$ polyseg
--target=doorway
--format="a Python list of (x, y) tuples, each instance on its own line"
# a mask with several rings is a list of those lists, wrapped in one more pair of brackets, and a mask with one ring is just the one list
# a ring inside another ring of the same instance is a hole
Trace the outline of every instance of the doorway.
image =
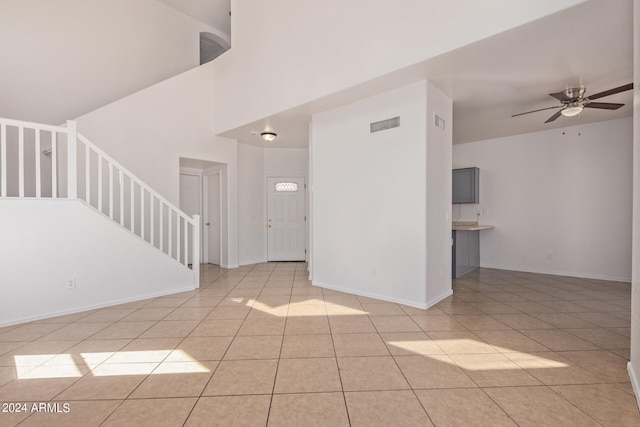
[[(224, 254), (225, 243), (222, 238), (226, 235), (227, 222), (224, 213), (227, 205), (226, 194), (223, 190), (226, 180), (226, 164), (201, 160), (180, 158), (180, 209), (189, 215), (200, 214), (200, 262), (223, 266), (226, 261)], [(190, 260), (192, 249), (189, 248), (188, 255)]]
[(306, 257), (306, 224), (305, 201), (305, 177), (267, 177), (267, 261), (304, 261)]

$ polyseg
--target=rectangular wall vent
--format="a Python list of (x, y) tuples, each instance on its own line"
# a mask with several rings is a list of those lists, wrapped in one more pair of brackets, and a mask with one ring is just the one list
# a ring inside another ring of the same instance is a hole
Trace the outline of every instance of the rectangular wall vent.
[(434, 125), (439, 128), (443, 130), (445, 130), (446, 124), (445, 120), (436, 114), (435, 113)]
[(399, 127), (400, 125), (400, 116), (395, 117), (391, 118), (371, 123), (370, 126), (370, 133), (373, 133), (381, 131)]

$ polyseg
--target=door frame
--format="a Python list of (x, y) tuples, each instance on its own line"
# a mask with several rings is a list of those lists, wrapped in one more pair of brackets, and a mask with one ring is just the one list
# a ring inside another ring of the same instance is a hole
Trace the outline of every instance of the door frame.
[(307, 182), (307, 177), (303, 175), (270, 175), (265, 176), (264, 185), (264, 196), (263, 200), (264, 206), (264, 253), (266, 262), (270, 262), (269, 255), (269, 236), (268, 229), (269, 207), (268, 205), (269, 201), (269, 185), (268, 183), (269, 179), (302, 179), (304, 183), (304, 190), (303, 194), (304, 200), (303, 204), (304, 206), (305, 230), (304, 236), (305, 256), (305, 262), (308, 258), (309, 232), (308, 196), (307, 193), (308, 189)]
[(203, 188), (203, 171), (198, 169), (181, 167), (179, 175), (197, 176), (198, 180), (198, 192), (200, 195), (199, 201), (199, 205), (200, 227), (201, 232), (200, 235), (200, 258), (199, 262), (202, 264), (205, 258), (204, 253), (204, 249), (203, 242), (204, 244), (203, 217), (203, 210), (204, 202), (203, 195), (204, 197)]
[(209, 243), (208, 228), (204, 224), (204, 218), (209, 219), (209, 198), (211, 195), (208, 181), (208, 177), (218, 175), (219, 189), (218, 187), (219, 207), (217, 226), (219, 229), (219, 250), (220, 258), (218, 266), (222, 266), (223, 245), (222, 246), (223, 234), (222, 219), (223, 203), (222, 184), (223, 186), (222, 167), (216, 166), (202, 171), (202, 187), (203, 191), (202, 202), (203, 209), (202, 234), (201, 238), (204, 244), (203, 253), (203, 257), (207, 264), (209, 261)]

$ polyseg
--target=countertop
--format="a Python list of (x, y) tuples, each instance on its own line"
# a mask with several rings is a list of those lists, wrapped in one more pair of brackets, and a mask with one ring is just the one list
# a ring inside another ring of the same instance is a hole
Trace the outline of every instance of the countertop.
[(452, 224), (452, 230), (461, 231), (476, 231), (481, 230), (492, 229), (495, 227), (492, 225), (482, 225), (477, 222), (471, 221), (454, 221)]

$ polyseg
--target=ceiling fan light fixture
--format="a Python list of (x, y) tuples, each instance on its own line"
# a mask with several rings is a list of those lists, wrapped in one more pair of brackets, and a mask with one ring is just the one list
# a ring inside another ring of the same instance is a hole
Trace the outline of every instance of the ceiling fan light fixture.
[(269, 143), (270, 142), (274, 141), (277, 136), (278, 135), (272, 132), (263, 132), (260, 134), (263, 140)]
[(569, 104), (565, 109), (561, 110), (561, 114), (564, 116), (569, 117), (575, 116), (581, 113), (584, 107), (579, 104), (575, 103), (573, 104)]

